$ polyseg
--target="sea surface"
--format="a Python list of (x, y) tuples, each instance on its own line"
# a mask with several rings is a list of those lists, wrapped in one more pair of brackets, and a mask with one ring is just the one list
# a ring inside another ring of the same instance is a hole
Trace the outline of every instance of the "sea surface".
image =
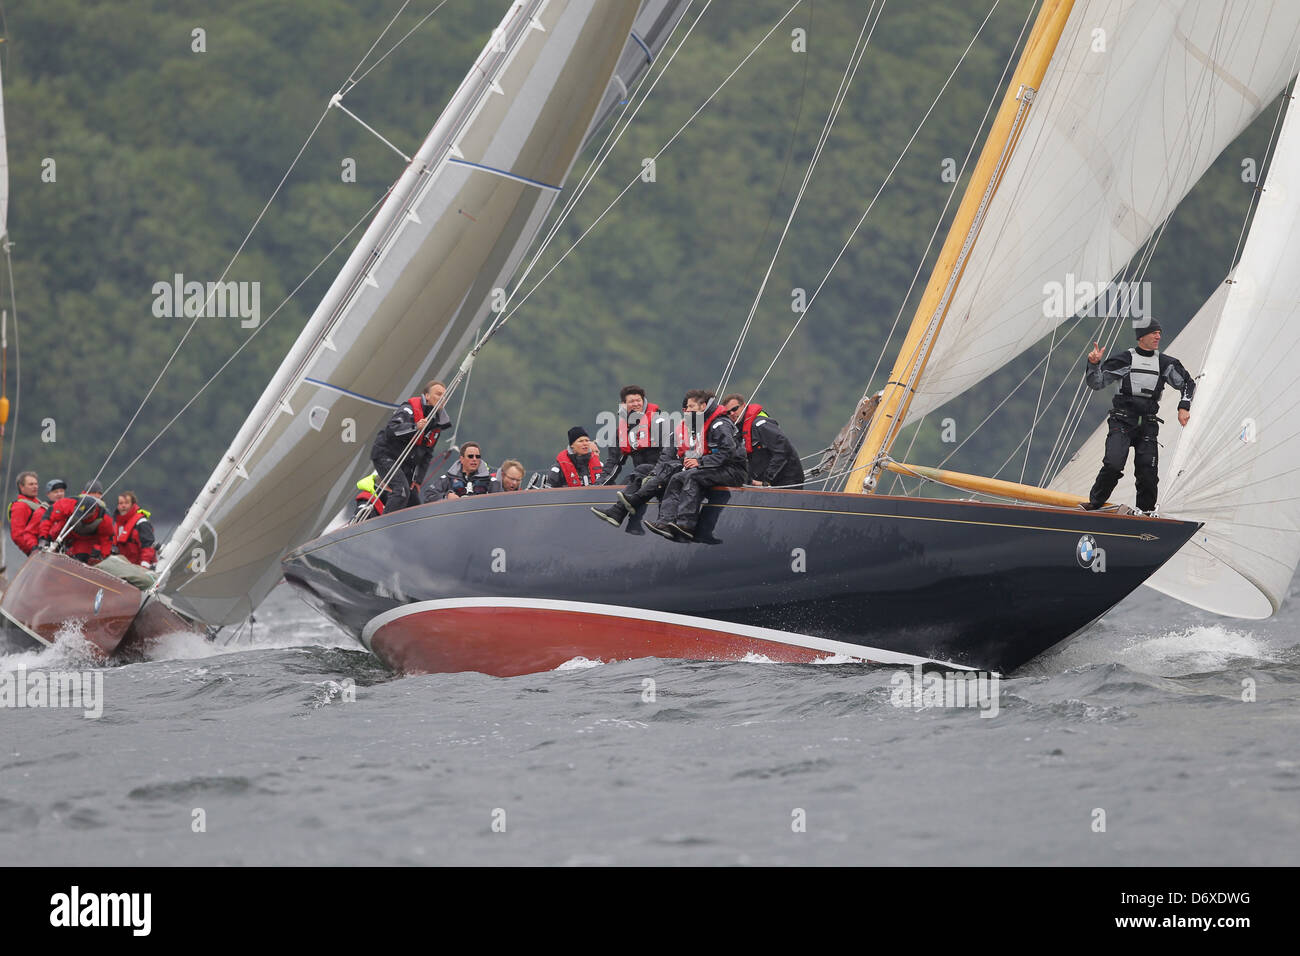
[(264, 606), (252, 631), (222, 644), (177, 634), (147, 662), (97, 668), (74, 631), (46, 650), (0, 655), (0, 673), (82, 670), (103, 676), (103, 714), (94, 720), (74, 709), (0, 708), (0, 864), (120, 865), (237, 864), (939, 864), (1229, 865), (1294, 864), (1300, 859), (1300, 594), (1268, 622), (1227, 622), (1143, 588), (1077, 640), (999, 683), (996, 708), (938, 706), (900, 691), (911, 672), (844, 662), (812, 664), (573, 661), (553, 672), (511, 679), (469, 674), (398, 678), (280, 586)]

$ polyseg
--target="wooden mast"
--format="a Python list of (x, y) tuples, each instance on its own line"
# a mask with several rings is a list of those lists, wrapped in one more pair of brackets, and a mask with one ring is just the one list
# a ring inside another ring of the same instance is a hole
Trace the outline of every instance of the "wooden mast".
[(1044, 0), (953, 222), (863, 442), (843, 490), (861, 493), (874, 492), (883, 460), (897, 436), (931, 352), (987, 212), (1027, 120), (1028, 112), (1071, 12), (1074, 0)]

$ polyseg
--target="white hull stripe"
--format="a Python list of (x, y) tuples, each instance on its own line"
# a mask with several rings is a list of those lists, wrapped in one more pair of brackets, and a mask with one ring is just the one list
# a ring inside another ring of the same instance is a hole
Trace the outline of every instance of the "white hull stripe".
[(609, 616), (653, 621), (700, 630), (709, 630), (853, 657), (876, 663), (891, 664), (917, 664), (934, 663), (961, 670), (972, 669), (966, 666), (924, 657), (779, 630), (657, 610), (580, 602), (525, 598), (461, 598), (410, 603), (390, 610), (371, 619), (362, 630), (361, 640), (372, 653), (371, 640), (374, 634), (384, 626), (411, 615), (432, 611), (468, 608), (515, 608)]

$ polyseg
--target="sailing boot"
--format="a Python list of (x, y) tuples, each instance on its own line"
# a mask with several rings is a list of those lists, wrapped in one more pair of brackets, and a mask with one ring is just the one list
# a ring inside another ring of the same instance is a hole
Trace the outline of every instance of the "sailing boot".
[(615, 527), (621, 527), (622, 522), (627, 515), (629, 511), (621, 501), (603, 509), (592, 507), (591, 512)]
[(670, 523), (659, 521), (651, 521), (647, 520), (643, 522), (645, 527), (654, 533), (671, 541), (678, 540), (675, 527)]
[(686, 524), (680, 521), (668, 522), (666, 523), (668, 527), (674, 530), (681, 539), (689, 541), (694, 540), (694, 526)]

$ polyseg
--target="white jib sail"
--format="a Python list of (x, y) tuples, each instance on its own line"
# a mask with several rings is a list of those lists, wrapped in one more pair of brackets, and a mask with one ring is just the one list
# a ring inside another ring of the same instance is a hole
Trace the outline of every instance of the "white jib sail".
[(315, 536), (348, 497), (376, 430), (391, 413), (391, 403), (413, 394), (423, 377), (445, 376), (464, 352), (489, 311), (493, 290), (506, 284), (554, 201), (590, 129), (629, 38), (638, 4), (583, 0), (522, 0), (513, 5), (308, 323), (164, 552), (169, 574), (163, 591), (182, 609), (213, 625), (245, 618), (280, 578), (280, 558), (289, 547)]
[(1204, 528), (1149, 584), (1180, 600), (1217, 613), (1254, 619), (1271, 615), (1285, 598), (1300, 559), (1300, 428), (1296, 414), (1294, 361), (1300, 353), (1300, 172), (1300, 121), (1292, 103), (1288, 109), (1251, 229), (1218, 324), (1209, 343), (1188, 426), (1172, 458), (1159, 506), (1163, 514), (1205, 522)]
[(1086, 299), (1049, 309), (1052, 284), (1077, 289), (1085, 282), (1104, 288), (1120, 271), (1224, 149), (1288, 83), (1300, 35), (1300, 2), (1253, 0), (1080, 0), (1074, 7), (1001, 186), (993, 201), (907, 418), (912, 422), (979, 382), (1087, 305)]

